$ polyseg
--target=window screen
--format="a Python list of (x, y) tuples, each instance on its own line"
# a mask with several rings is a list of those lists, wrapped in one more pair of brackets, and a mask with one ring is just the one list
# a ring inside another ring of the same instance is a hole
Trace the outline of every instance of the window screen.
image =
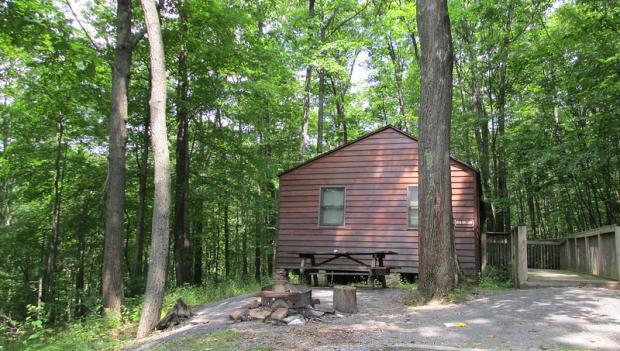
[(419, 214), (418, 191), (418, 186), (408, 186), (408, 226), (411, 228), (418, 228), (419, 224)]
[(320, 226), (340, 226), (344, 225), (345, 191), (344, 187), (325, 187), (321, 188), (320, 219)]

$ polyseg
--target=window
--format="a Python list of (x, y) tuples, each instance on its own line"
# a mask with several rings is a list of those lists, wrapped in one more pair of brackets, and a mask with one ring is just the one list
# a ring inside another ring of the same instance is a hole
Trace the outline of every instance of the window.
[(419, 224), (419, 214), (418, 191), (418, 186), (408, 186), (408, 228), (418, 228)]
[(321, 187), (320, 206), (320, 226), (344, 226), (345, 200), (345, 187)]

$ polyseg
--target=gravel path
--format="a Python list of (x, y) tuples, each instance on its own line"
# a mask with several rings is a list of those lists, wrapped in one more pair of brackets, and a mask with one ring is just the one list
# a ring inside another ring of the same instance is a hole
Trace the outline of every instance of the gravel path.
[[(262, 346), (275, 350), (453, 350), (471, 349), (476, 350), (620, 350), (620, 291), (594, 288), (544, 288), (540, 289), (483, 292), (469, 302), (456, 305), (432, 305), (416, 307), (404, 307), (405, 292), (395, 289), (358, 289), (359, 313), (340, 317), (332, 315), (321, 320), (295, 327), (279, 326), (259, 322), (227, 323), (226, 318), (230, 311), (254, 298), (249, 295), (225, 300), (195, 309), (198, 314), (195, 322), (174, 330), (154, 336), (131, 349), (140, 350), (172, 347), (184, 338), (206, 335), (212, 331), (234, 327), (243, 342), (241, 348), (247, 349)], [(312, 296), (320, 299), (322, 303), (331, 303), (331, 289), (315, 289)], [(466, 327), (446, 327), (443, 323), (464, 322)], [(199, 323), (207, 317), (210, 323)]]

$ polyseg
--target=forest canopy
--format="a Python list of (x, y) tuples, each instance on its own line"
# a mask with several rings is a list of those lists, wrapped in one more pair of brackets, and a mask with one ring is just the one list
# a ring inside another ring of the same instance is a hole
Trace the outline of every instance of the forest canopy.
[[(167, 121), (172, 170), (172, 237), (167, 286), (221, 282), (232, 279), (259, 279), (273, 271), (279, 172), (388, 123), (417, 136), (420, 92), (420, 56), (415, 1), (403, 0), (227, 0), (177, 0), (161, 2), (160, 10), (168, 78)], [(614, 1), (470, 0), (448, 1), (454, 51), (451, 154), (478, 169), (484, 200), (484, 231), (505, 231), (517, 224), (526, 224), (533, 238), (559, 238), (574, 232), (614, 223), (620, 220), (620, 6)], [(50, 316), (49, 323), (68, 321), (100, 309), (108, 179), (108, 131), (116, 38), (116, 3), (109, 1), (8, 0), (0, 3), (0, 302), (0, 315), (20, 321), (34, 314)], [(128, 2), (133, 8), (132, 48), (128, 89), (125, 202), (123, 213), (122, 278), (126, 298), (143, 294), (145, 281), (153, 191), (153, 161), (149, 143), (149, 53), (139, 1)]]

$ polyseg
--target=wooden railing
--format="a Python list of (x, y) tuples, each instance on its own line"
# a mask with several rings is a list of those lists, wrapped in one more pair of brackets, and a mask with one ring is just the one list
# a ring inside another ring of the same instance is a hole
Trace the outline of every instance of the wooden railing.
[(482, 271), (484, 272), (488, 266), (503, 267), (509, 267), (512, 273), (512, 277), (515, 287), (520, 287), (527, 279), (527, 231), (525, 226), (517, 226), (508, 233), (502, 232), (492, 232), (482, 233), (481, 237), (482, 259)]
[(609, 225), (603, 227), (571, 235), (559, 243), (559, 250), (560, 268), (573, 270), (593, 275), (616, 280), (620, 280), (620, 226), (616, 225)]
[(527, 245), (527, 262), (528, 268), (543, 269), (560, 269), (560, 249), (561, 241), (547, 240), (528, 240)]

